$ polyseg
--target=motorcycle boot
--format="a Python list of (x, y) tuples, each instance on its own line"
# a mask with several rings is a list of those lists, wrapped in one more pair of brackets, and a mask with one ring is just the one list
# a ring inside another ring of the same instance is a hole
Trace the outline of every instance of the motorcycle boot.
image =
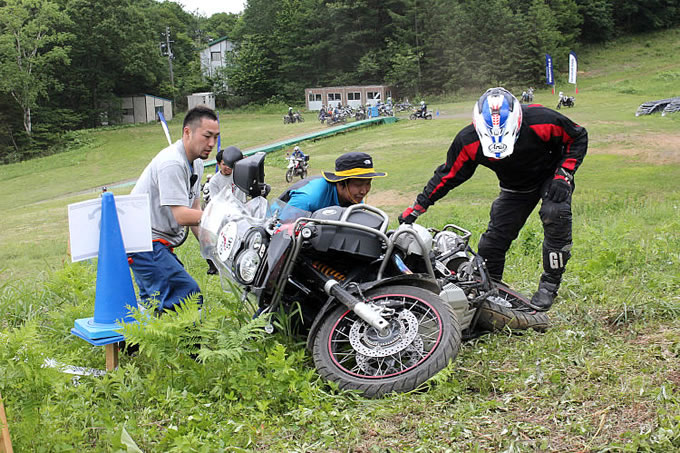
[(543, 248), (543, 263), (544, 271), (540, 279), (538, 289), (534, 294), (531, 300), (530, 306), (539, 311), (547, 311), (552, 305), (557, 294), (567, 262), (571, 256), (571, 242), (560, 249)]
[(550, 309), (553, 304), (558, 292), (561, 281), (561, 276), (557, 276), (545, 273), (543, 273), (541, 277), (537, 291), (534, 294), (529, 305), (537, 311), (546, 311)]

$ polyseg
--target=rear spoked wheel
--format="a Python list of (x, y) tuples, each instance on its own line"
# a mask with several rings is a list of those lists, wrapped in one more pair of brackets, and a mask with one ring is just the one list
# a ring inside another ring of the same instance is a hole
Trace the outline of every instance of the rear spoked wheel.
[(491, 331), (507, 328), (521, 330), (533, 329), (537, 331), (544, 331), (549, 327), (550, 321), (546, 313), (537, 311), (528, 305), (529, 301), (527, 297), (504, 284), (497, 282), (498, 295), (487, 298), (479, 308), (480, 312), (477, 325), (478, 329)]

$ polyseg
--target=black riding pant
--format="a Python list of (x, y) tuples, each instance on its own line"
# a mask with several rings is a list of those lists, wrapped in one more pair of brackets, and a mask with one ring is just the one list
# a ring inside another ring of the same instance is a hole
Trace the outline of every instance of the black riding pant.
[(487, 230), (480, 239), (478, 250), (480, 255), (484, 258), (492, 278), (502, 280), (505, 262), (505, 255), (511, 244), (517, 237), (528, 217), (541, 200), (541, 206), (539, 212), (544, 231), (543, 252), (543, 263), (544, 271), (550, 278), (559, 282), (569, 258), (572, 244), (572, 226), (571, 195), (564, 202), (556, 203), (546, 198), (545, 194), (552, 178), (544, 182), (540, 188), (530, 192), (512, 192), (502, 189), (497, 199), (493, 202), (490, 213), (490, 219)]

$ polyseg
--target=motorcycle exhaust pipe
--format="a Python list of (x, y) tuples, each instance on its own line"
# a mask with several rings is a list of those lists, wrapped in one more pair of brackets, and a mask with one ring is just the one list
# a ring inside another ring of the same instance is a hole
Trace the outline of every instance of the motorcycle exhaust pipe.
[(377, 312), (369, 305), (356, 299), (347, 291), (340, 286), (338, 281), (329, 278), (324, 285), (324, 290), (327, 294), (336, 298), (359, 316), (363, 320), (373, 327), (381, 334), (388, 334), (389, 323)]

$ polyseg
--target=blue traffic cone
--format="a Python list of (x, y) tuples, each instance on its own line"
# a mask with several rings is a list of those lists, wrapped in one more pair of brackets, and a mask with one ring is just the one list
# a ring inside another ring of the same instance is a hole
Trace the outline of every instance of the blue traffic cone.
[(102, 195), (100, 231), (94, 317), (75, 320), (75, 328), (71, 330), (72, 333), (94, 344), (105, 344), (123, 339), (119, 332), (115, 331), (121, 327), (116, 322), (131, 322), (135, 320), (129, 314), (129, 307), (137, 308), (137, 303), (121, 232), (113, 194), (107, 192)]

